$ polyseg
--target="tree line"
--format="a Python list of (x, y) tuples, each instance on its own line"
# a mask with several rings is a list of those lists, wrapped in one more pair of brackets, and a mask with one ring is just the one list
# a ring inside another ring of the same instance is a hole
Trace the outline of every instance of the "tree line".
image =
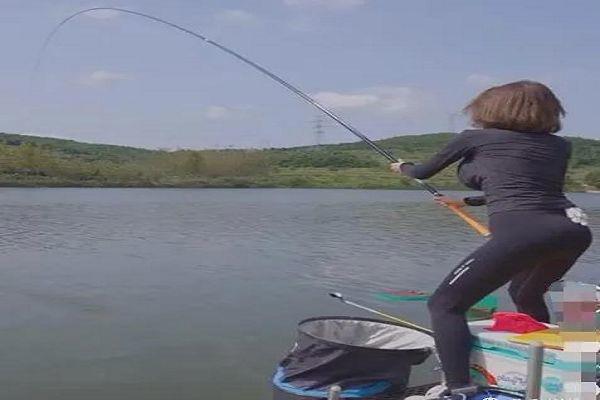
[[(107, 186), (198, 186), (221, 186), (252, 185), (273, 187), (284, 186), (325, 187), (331, 182), (332, 187), (339, 187), (336, 176), (341, 178), (342, 171), (364, 171), (364, 183), (360, 182), (360, 173), (345, 176), (351, 179), (350, 186), (371, 187), (366, 181), (377, 186), (373, 179), (374, 174), (383, 174), (386, 164), (360, 143), (286, 149), (250, 150), (179, 150), (175, 151), (151, 150), (119, 146), (89, 144), (66, 140), (0, 133), (0, 184), (32, 186), (42, 185)], [(568, 180), (570, 189), (600, 188), (600, 141), (572, 138), (574, 150)], [(447, 134), (397, 137), (379, 142), (394, 153), (408, 155), (409, 159), (423, 160), (444, 144), (451, 136)], [(394, 181), (382, 182), (383, 187), (394, 187)], [(315, 170), (326, 171), (319, 173), (319, 182), (315, 182)], [(447, 174), (444, 184), (453, 179)], [(407, 186), (405, 181), (397, 187)]]

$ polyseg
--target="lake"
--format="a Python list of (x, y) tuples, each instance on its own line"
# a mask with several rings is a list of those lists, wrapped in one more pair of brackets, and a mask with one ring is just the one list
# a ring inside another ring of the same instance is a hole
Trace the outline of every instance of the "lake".
[[(384, 289), (432, 289), (457, 262), (484, 241), (448, 211), (432, 203), (426, 193), (416, 191), (197, 189), (0, 189), (0, 194), (0, 243), (1, 265), (0, 294), (0, 398), (15, 400), (37, 400), (270, 399), (270, 377), (277, 362), (293, 344), (296, 323), (303, 318), (321, 315), (362, 315), (326, 295), (333, 290), (376, 307), (428, 324), (424, 303), (396, 304), (378, 303), (373, 294)], [(568, 276), (573, 279), (597, 283), (600, 251), (594, 244)], [(589, 213), (596, 236), (600, 238), (600, 194), (574, 194), (569, 196)]]

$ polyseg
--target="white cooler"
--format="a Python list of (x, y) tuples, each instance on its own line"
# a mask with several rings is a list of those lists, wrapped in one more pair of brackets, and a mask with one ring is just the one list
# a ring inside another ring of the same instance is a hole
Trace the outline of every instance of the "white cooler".
[[(527, 380), (527, 364), (529, 349), (527, 345), (509, 342), (509, 338), (516, 336), (516, 333), (489, 331), (484, 328), (492, 326), (492, 320), (485, 320), (468, 323), (475, 339), (471, 355), (471, 372), (473, 383), (481, 385), (497, 386), (504, 389), (522, 391), (526, 390)], [(564, 379), (567, 368), (560, 355), (564, 351), (544, 348), (544, 360), (542, 376), (542, 388), (541, 399), (555, 399), (564, 398)], [(547, 327), (557, 327), (552, 324)]]

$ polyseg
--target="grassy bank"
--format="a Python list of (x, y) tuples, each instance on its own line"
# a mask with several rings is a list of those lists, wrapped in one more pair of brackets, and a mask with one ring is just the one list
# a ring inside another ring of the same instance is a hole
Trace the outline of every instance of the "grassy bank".
[[(313, 147), (255, 150), (160, 151), (120, 146), (84, 143), (68, 140), (0, 133), (0, 186), (37, 187), (219, 187), (227, 188), (246, 187), (338, 188), (391, 189), (415, 187), (410, 180), (388, 172), (386, 162), (361, 143), (350, 143)], [(568, 190), (600, 189), (600, 140), (571, 138), (574, 149), (568, 176)], [(452, 138), (448, 133), (396, 137), (379, 141), (381, 146), (406, 159), (418, 161), (428, 158)], [(442, 188), (459, 189), (453, 169), (449, 169), (430, 181)]]

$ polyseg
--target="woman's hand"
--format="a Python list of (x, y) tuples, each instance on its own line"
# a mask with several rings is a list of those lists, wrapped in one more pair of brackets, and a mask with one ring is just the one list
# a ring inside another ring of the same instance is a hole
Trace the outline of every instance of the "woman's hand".
[(393, 172), (398, 173), (402, 173), (401, 168), (402, 164), (404, 164), (404, 162), (397, 162), (395, 163), (391, 163), (390, 166), (390, 170)]
[(444, 196), (434, 196), (434, 201), (441, 205), (446, 206), (450, 206), (457, 207), (461, 208), (466, 206), (466, 204), (461, 198), (460, 200), (451, 198), (452, 197)]

